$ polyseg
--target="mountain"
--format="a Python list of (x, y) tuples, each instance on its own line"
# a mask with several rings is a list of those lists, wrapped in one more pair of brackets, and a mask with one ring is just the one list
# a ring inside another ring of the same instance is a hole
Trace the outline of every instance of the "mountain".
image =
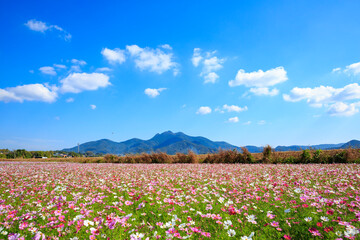
[[(195, 137), (189, 136), (181, 132), (175, 133), (168, 131), (160, 134), (157, 134), (152, 138), (148, 140), (143, 140), (135, 138), (121, 142), (116, 142), (106, 139), (84, 143), (79, 146), (80, 152), (84, 153), (88, 151), (105, 154), (109, 153), (116, 154), (129, 154), (159, 152), (164, 152), (169, 154), (182, 153), (186, 153), (190, 150), (197, 154), (202, 154), (218, 152), (220, 148), (225, 150), (232, 149), (240, 150), (240, 148), (225, 142), (215, 142), (203, 137)], [(64, 149), (62, 150), (68, 152), (78, 152), (78, 146), (72, 148)]]
[(344, 143), (340, 143), (338, 144), (328, 144), (310, 145), (306, 146), (302, 145), (282, 146), (277, 146), (275, 149), (275, 151), (298, 151), (308, 149), (316, 149), (314, 150), (320, 149), (324, 150), (325, 149), (334, 149), (343, 148)]
[(360, 141), (358, 140), (352, 140), (342, 145), (341, 148), (360, 148)]
[[(181, 132), (175, 133), (169, 131), (159, 134), (157, 134), (149, 140), (145, 140), (134, 138), (121, 142), (115, 142), (107, 139), (103, 139), (84, 143), (79, 146), (80, 152), (83, 153), (90, 151), (96, 154), (100, 153), (103, 154), (108, 154), (108, 153), (121, 155), (128, 154), (159, 152), (164, 152), (168, 154), (186, 153), (190, 150), (197, 154), (201, 154), (214, 153), (219, 151), (219, 149), (230, 150), (235, 149), (240, 151), (242, 150), (238, 147), (222, 141), (212, 141), (206, 138), (189, 136)], [(302, 145), (280, 146), (275, 147), (275, 151), (296, 151), (308, 149), (343, 149), (351, 147), (352, 148), (360, 148), (360, 141), (356, 140), (352, 140), (346, 143), (332, 144), (309, 145), (307, 146)], [(252, 146), (244, 146), (252, 153), (259, 153), (263, 151), (263, 147)], [(64, 149), (62, 150), (68, 152), (78, 152), (78, 146), (72, 148)]]

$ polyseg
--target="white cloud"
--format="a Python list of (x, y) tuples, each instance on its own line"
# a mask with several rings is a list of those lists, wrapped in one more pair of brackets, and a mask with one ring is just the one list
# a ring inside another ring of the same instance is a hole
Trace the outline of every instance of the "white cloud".
[(341, 68), (337, 67), (339, 68), (336, 68), (332, 69), (332, 73), (340, 72), (341, 70)]
[(96, 72), (109, 72), (113, 70), (107, 67), (101, 67), (103, 68), (98, 68), (97, 67)]
[(305, 100), (310, 104), (315, 104), (315, 105), (331, 103), (343, 101), (350, 100), (360, 99), (360, 86), (356, 83), (347, 85), (342, 88), (336, 88), (329, 86), (323, 86), (312, 88), (300, 88), (296, 87), (291, 90), (289, 94), (282, 94), (285, 101), (295, 102)]
[(344, 70), (344, 72), (349, 74), (356, 75), (360, 73), (360, 62), (358, 62), (356, 63), (351, 64), (345, 67), (347, 68)]
[(44, 33), (47, 31), (55, 30), (61, 33), (60, 36), (62, 38), (67, 41), (68, 41), (72, 38), (71, 34), (66, 31), (62, 28), (57, 25), (48, 25), (47, 23), (33, 19), (32, 20), (28, 20), (25, 24), (29, 29), (35, 31)]
[(90, 107), (93, 111), (94, 110), (96, 109), (96, 105), (92, 105), (94, 104), (90, 105)]
[(231, 117), (233, 118), (229, 118), (228, 121), (228, 122), (232, 123), (236, 123), (240, 121), (239, 120), (238, 117)]
[(40, 67), (39, 70), (44, 74), (55, 76), (57, 74), (54, 68), (50, 66), (43, 66), (45, 67)]
[(347, 104), (343, 102), (337, 102), (329, 106), (328, 111), (327, 113), (331, 115), (332, 116), (351, 116), (359, 112), (360, 102), (355, 103)]
[(198, 67), (200, 63), (203, 58), (201, 55), (201, 49), (199, 48), (194, 48), (193, 55), (191, 60), (194, 66), (197, 67)]
[(200, 76), (204, 78), (204, 83), (215, 83), (219, 77), (216, 71), (220, 70), (223, 66), (222, 64), (225, 62), (225, 58), (219, 58), (215, 56), (212, 56), (217, 52), (215, 51), (211, 52), (207, 52), (202, 56), (200, 48), (194, 48), (193, 56), (192, 56), (191, 60), (194, 66), (197, 67), (201, 64), (202, 64), (202, 69), (200, 75)]
[(74, 102), (74, 99), (70, 97), (71, 98), (67, 98), (66, 101), (68, 103)]
[(259, 122), (258, 120), (258, 125), (262, 125), (266, 124), (266, 121), (264, 120), (260, 120)]
[(248, 122), (244, 122), (243, 125), (249, 125), (253, 122), (250, 121), (246, 121)]
[(209, 114), (213, 111), (212, 110), (210, 107), (206, 106), (201, 106), (203, 107), (200, 107), (196, 113), (199, 114), (204, 115)]
[(266, 96), (274, 96), (278, 95), (279, 91), (279, 90), (275, 88), (271, 90), (268, 89), (270, 88), (265, 87), (261, 87), (259, 88), (251, 88), (250, 91), (251, 92), (256, 95), (259, 96), (263, 95)]
[(204, 74), (207, 73), (219, 70), (220, 69), (224, 66), (220, 65), (226, 60), (222, 59), (219, 59), (219, 58), (215, 56), (204, 60), (203, 63), (204, 66), (203, 71)]
[(160, 46), (161, 48), (169, 50), (172, 50), (172, 47), (168, 44), (164, 44)]
[(67, 67), (65, 65), (61, 64), (53, 64), (54, 67), (61, 69), (66, 69)]
[(209, 73), (204, 76), (204, 81), (205, 79), (204, 83), (215, 83), (216, 81), (219, 77), (215, 72), (211, 72)]
[(259, 87), (257, 88), (273, 86), (288, 80), (287, 73), (284, 68), (280, 66), (276, 68), (265, 71), (265, 72), (260, 69), (260, 70), (248, 73), (245, 72), (245, 70), (241, 69), (238, 72), (234, 80), (229, 81), (229, 87), (233, 87), (241, 85), (245, 85), (247, 87)]
[(248, 110), (247, 106), (243, 107), (241, 107), (234, 105), (230, 105), (230, 106), (226, 104), (224, 106), (223, 104), (223, 109), (227, 111), (228, 112), (240, 112)]
[(33, 20), (30, 20), (26, 23), (25, 24), (28, 28), (34, 31), (43, 32), (44, 32), (49, 29), (49, 27), (45, 22), (34, 20), (36, 19), (31, 19)]
[(103, 48), (105, 49), (102, 49), (101, 54), (106, 58), (109, 63), (114, 64), (119, 63), (117, 64), (121, 64), (126, 61), (125, 55), (125, 51), (118, 48), (113, 49), (113, 50), (107, 48)]
[(166, 90), (166, 88), (162, 88), (154, 89), (148, 88), (146, 89), (145, 89), (144, 93), (150, 97), (153, 98), (157, 97), (157, 96), (161, 94), (159, 93), (163, 91)]
[[(146, 70), (160, 74), (168, 70), (172, 69), (175, 75), (179, 74), (178, 64), (173, 61), (173, 54), (170, 52), (165, 53), (164, 51), (158, 48), (157, 49), (153, 49), (146, 47), (147, 48), (142, 48), (136, 45), (129, 45), (125, 47), (132, 58), (133, 56), (135, 63), (136, 67), (140, 68), (142, 70)], [(165, 49), (168, 50), (170, 49)]]
[(0, 89), (0, 101), (6, 102), (10, 102), (14, 101), (16, 102), (31, 101), (38, 101), (51, 103), (55, 101), (56, 101), (57, 95), (58, 97), (57, 92), (49, 87), (42, 84), (27, 84), (29, 85), (24, 85), (15, 87), (11, 87), (4, 89)]
[(357, 83), (353, 83), (345, 86), (342, 88), (336, 88), (329, 86), (323, 86), (312, 88), (299, 88), (297, 87), (292, 89), (289, 94), (282, 94), (285, 101), (293, 102), (297, 102), (302, 100), (306, 100), (309, 105), (313, 107), (320, 107), (324, 106), (328, 108), (328, 113), (332, 116), (349, 116), (353, 115), (358, 112), (359, 104), (357, 103), (347, 103), (344, 101), (351, 101), (360, 99), (360, 87)]
[(82, 66), (87, 64), (86, 61), (83, 60), (73, 59), (72, 58), (71, 63), (75, 65), (78, 65)]
[(82, 72), (81, 70), (81, 66), (85, 66), (87, 63), (87, 62), (83, 60), (73, 59), (72, 58), (71, 63), (74, 65), (72, 65), (70, 70), (72, 71), (70, 72)]
[(103, 88), (108, 86), (112, 84), (109, 81), (109, 77), (106, 75), (102, 73), (72, 73), (60, 81), (62, 85), (61, 84), (60, 91), (63, 93), (71, 92), (72, 93), (77, 93), (88, 90), (96, 90), (99, 88)]

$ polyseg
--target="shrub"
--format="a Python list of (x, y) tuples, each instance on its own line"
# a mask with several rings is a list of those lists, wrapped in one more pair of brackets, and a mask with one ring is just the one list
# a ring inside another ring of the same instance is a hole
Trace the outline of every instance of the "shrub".
[(325, 160), (324, 159), (322, 155), (323, 151), (320, 149), (319, 149), (315, 151), (313, 155), (312, 162), (315, 163), (321, 163)]
[(118, 161), (119, 157), (115, 155), (110, 154), (106, 154), (104, 157), (104, 162), (108, 163), (112, 163)]
[(254, 158), (251, 153), (250, 153), (246, 147), (241, 147), (242, 153), (243, 164), (244, 163), (253, 163), (255, 162)]
[(347, 151), (343, 151), (339, 153), (334, 155), (333, 160), (334, 163), (347, 163)]
[(193, 151), (189, 150), (188, 153), (187, 158), (189, 163), (195, 164), (198, 163), (198, 159), (197, 156)]
[(283, 163), (289, 164), (293, 164), (293, 163), (297, 162), (295, 157), (294, 156), (291, 156), (284, 158), (282, 162)]
[(271, 157), (272, 152), (273, 150), (270, 145), (266, 145), (268, 146), (265, 146), (262, 153), (263, 153), (263, 159), (262, 159), (264, 163), (270, 163)]
[(165, 153), (161, 152), (159, 153), (152, 153), (150, 156), (152, 161), (150, 162), (155, 163), (170, 163), (174, 162), (171, 160), (173, 160), (171, 156)]
[(309, 150), (307, 148), (305, 151), (304, 149), (301, 155), (300, 154), (300, 159), (301, 163), (310, 163), (311, 161), (311, 155)]

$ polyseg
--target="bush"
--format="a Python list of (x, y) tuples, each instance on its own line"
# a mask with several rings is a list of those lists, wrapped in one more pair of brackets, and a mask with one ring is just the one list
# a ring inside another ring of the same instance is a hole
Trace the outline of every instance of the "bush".
[(266, 145), (268, 146), (264, 147), (262, 154), (263, 152), (263, 159), (262, 159), (264, 163), (270, 163), (271, 159), (272, 152), (273, 150), (270, 145)]
[(333, 158), (333, 162), (336, 163), (347, 163), (347, 151), (343, 151), (339, 153), (334, 155)]
[(292, 164), (298, 161), (296, 159), (294, 156), (290, 156), (285, 158), (284, 158), (282, 162), (282, 163), (291, 164)]
[(322, 155), (323, 151), (320, 149), (319, 149), (315, 151), (313, 155), (312, 162), (315, 163), (323, 163), (324, 161), (324, 159)]
[(301, 164), (302, 163), (310, 163), (311, 161), (311, 155), (309, 150), (307, 148), (305, 151), (304, 149), (300, 157)]
[(110, 154), (106, 154), (104, 157), (104, 162), (109, 163), (113, 163), (118, 161), (119, 159), (119, 157), (115, 155)]
[(244, 163), (253, 163), (255, 162), (254, 158), (251, 153), (250, 153), (246, 147), (241, 147), (242, 153), (243, 164)]

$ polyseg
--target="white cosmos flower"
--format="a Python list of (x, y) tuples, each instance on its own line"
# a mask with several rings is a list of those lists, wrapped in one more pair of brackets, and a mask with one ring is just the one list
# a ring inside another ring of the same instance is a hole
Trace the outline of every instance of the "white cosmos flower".
[(134, 233), (136, 234), (131, 234), (130, 237), (132, 240), (138, 240), (143, 238), (144, 236), (144, 234), (142, 233)]
[(330, 220), (325, 216), (322, 216), (319, 218), (323, 221), (327, 221), (326, 222)]
[(301, 188), (296, 188), (294, 191), (297, 193), (301, 193), (301, 191), (302, 193)]
[(230, 237), (234, 237), (236, 234), (235, 230), (231, 229), (227, 231), (227, 232), (229, 236)]
[(241, 240), (252, 240), (253, 235), (254, 237), (254, 232), (252, 232), (249, 236), (245, 236), (241, 237)]
[(307, 217), (306, 216), (305, 221), (308, 222), (312, 221), (312, 217)]
[(226, 225), (232, 225), (232, 221), (231, 220), (227, 220), (223, 223)]

